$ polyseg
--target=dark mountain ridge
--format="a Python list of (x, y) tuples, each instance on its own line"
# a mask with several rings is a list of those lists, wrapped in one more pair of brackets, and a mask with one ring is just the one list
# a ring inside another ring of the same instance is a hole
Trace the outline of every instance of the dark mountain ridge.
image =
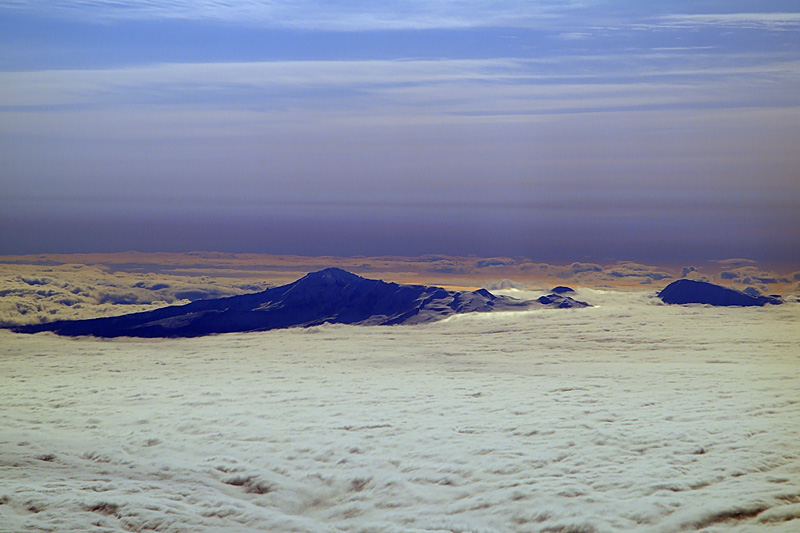
[(671, 283), (658, 293), (658, 297), (667, 304), (687, 304), (696, 303), (717, 306), (763, 306), (767, 304), (779, 304), (784, 303), (779, 296), (770, 296), (754, 295), (706, 282), (686, 279), (680, 279)]
[(219, 333), (259, 331), (291, 327), (305, 327), (329, 323), (377, 325), (412, 324), (433, 321), (458, 313), (521, 309), (533, 307), (585, 307), (589, 305), (564, 296), (551, 294), (543, 300), (525, 301), (503, 296), (497, 296), (484, 289), (473, 291), (456, 291), (421, 285), (405, 285), (364, 278), (337, 268), (330, 268), (308, 274), (295, 282), (256, 293), (215, 299), (200, 300), (183, 305), (112, 317), (64, 321), (13, 327), (15, 332), (30, 333), (49, 331), (68, 336), (90, 335), (100, 337), (194, 337)]

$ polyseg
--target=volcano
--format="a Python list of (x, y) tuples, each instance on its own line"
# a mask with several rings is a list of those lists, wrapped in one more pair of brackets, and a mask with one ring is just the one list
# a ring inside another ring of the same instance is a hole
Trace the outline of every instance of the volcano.
[(530, 301), (495, 295), (484, 289), (472, 291), (456, 291), (432, 286), (399, 284), (364, 278), (338, 268), (328, 268), (308, 275), (292, 283), (255, 293), (215, 299), (199, 300), (185, 305), (164, 307), (156, 310), (102, 318), (63, 321), (12, 327), (15, 332), (32, 333), (48, 331), (67, 336), (128, 337), (195, 337), (219, 333), (262, 331), (292, 327), (306, 327), (330, 323), (369, 325), (389, 325), (425, 323), (461, 313), (527, 309), (537, 307), (561, 308), (586, 307), (586, 303), (555, 293)]

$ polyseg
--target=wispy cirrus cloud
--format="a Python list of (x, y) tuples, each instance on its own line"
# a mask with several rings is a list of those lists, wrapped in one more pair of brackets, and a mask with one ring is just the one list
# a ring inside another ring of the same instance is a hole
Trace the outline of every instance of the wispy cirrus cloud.
[(800, 28), (800, 13), (718, 13), (714, 14), (674, 14), (661, 17), (654, 26), (664, 28), (718, 27), (741, 29), (757, 29), (761, 30), (796, 31)]
[(96, 108), (135, 104), (180, 104), (246, 109), (291, 107), (293, 111), (339, 109), (347, 102), (360, 115), (381, 112), (400, 114), (448, 115), (452, 114), (497, 115), (631, 109), (644, 106), (688, 106), (707, 105), (719, 108), (731, 106), (781, 107), (800, 105), (796, 98), (774, 99), (775, 91), (792, 94), (787, 88), (800, 82), (800, 62), (789, 60), (766, 62), (759, 58), (740, 57), (727, 62), (694, 54), (694, 64), (687, 66), (681, 60), (681, 50), (627, 55), (624, 62), (617, 56), (592, 56), (538, 59), (510, 58), (455, 60), (286, 61), (221, 63), (172, 63), (109, 69), (48, 70), (24, 72), (0, 72), (0, 110), (45, 108), (49, 106), (86, 106)]
[[(231, 234), (249, 235), (247, 219), (261, 220), (263, 233), (283, 235), (284, 243), (308, 239), (307, 248), (285, 248), (320, 253), (319, 238), (298, 233), (303, 224), (338, 228), (342, 250), (364, 254), (349, 236), (360, 227), (392, 226), (374, 241), (410, 242), (433, 227), (444, 228), (426, 249), (472, 249), (476, 234), (492, 242), (498, 226), (525, 228), (495, 250), (519, 248), (528, 235), (552, 233), (555, 247), (588, 234), (604, 251), (610, 235), (629, 248), (668, 229), (677, 244), (689, 233), (703, 251), (713, 242), (744, 241), (761, 248), (796, 244), (797, 208), (797, 151), (800, 69), (796, 43), (798, 15), (789, 13), (716, 15), (707, 10), (731, 4), (677, 0), (664, 5), (626, 0), (572, 2), (468, 1), (311, 2), (147, 0), (138, 2), (73, 0), (0, 1), (0, 174), (0, 214), (17, 216), (3, 236), (29, 247), (34, 218), (59, 213), (92, 213), (93, 223), (76, 222), (69, 236), (91, 235), (97, 220), (124, 216), (153, 220), (152, 231), (133, 225), (130, 236), (157, 234), (175, 218), (199, 227), (195, 248), (230, 247)], [(654, 208), (648, 197), (667, 198), (669, 205), (693, 207), (685, 216)], [(708, 209), (732, 197), (753, 201), (754, 208)], [(509, 201), (547, 199), (515, 210), (504, 207)], [(429, 209), (425, 200), (448, 198), (446, 210)], [(609, 198), (627, 198), (636, 211), (618, 209)], [(611, 227), (595, 234), (598, 217), (605, 213)], [(241, 217), (242, 226), (215, 224), (228, 216)], [(67, 238), (56, 218), (48, 218), (60, 231), (52, 246)], [(569, 198), (567, 217), (553, 198)], [(492, 216), (475, 217), (476, 204)], [(171, 242), (190, 242), (184, 233)]]
[(587, 3), (578, 1), (552, 1), (528, 2), (517, 0), (471, 2), (463, 0), (447, 0), (432, 2), (417, 0), (397, 0), (384, 2), (352, 1), (320, 2), (309, 0), (275, 1), (271, 0), (209, 0), (198, 2), (187, 0), (141, 1), (133, 3), (114, 0), (67, 0), (56, 4), (43, 0), (12, 0), (3, 3), (0, 7), (34, 13), (97, 21), (163, 19), (210, 20), (241, 23), (269, 27), (339, 31), (359, 31), (413, 29), (442, 29), (488, 27), (525, 27), (539, 24), (544, 20), (553, 20)]
[[(316, 89), (327, 92), (329, 97), (339, 88), (374, 90), (378, 87), (461, 83), (470, 81), (499, 83), (523, 76), (520, 60), (508, 59), (472, 60), (403, 61), (393, 60), (353, 61), (298, 61), (219, 63), (180, 63), (93, 70), (54, 70), (0, 73), (0, 107), (64, 105), (112, 102), (123, 103), (136, 92), (140, 94), (156, 89), (162, 94), (173, 91), (200, 90), (213, 101), (213, 96), (234, 92), (238, 98), (242, 98), (241, 90), (287, 90), (298, 96), (294, 91)], [(150, 93), (156, 100), (158, 94)], [(265, 96), (274, 97), (274, 92)]]

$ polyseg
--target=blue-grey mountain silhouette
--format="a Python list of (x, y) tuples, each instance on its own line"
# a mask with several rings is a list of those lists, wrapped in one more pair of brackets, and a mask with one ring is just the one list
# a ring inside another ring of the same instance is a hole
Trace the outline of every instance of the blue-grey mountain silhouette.
[(68, 336), (90, 335), (100, 337), (194, 337), (219, 333), (259, 331), (291, 327), (306, 327), (329, 323), (372, 325), (412, 324), (436, 320), (458, 313), (481, 312), (546, 307), (559, 308), (588, 306), (568, 297), (552, 294), (544, 301), (527, 301), (495, 295), (484, 289), (473, 291), (457, 291), (422, 285), (405, 285), (364, 278), (337, 268), (330, 268), (311, 273), (292, 283), (255, 293), (223, 298), (200, 300), (185, 305), (164, 307), (156, 310), (111, 317), (80, 320), (69, 320), (13, 327), (14, 331), (25, 333), (49, 331)]
[(570, 288), (571, 287), (563, 286), (560, 285), (555, 287), (551, 290), (552, 293), (559, 294), (564, 294), (575, 293), (574, 289)]
[(686, 279), (679, 279), (666, 286), (658, 295), (661, 300), (669, 304), (686, 304), (697, 303), (718, 306), (763, 306), (767, 304), (779, 304), (783, 302), (779, 296), (764, 296), (747, 294), (740, 291), (706, 282)]

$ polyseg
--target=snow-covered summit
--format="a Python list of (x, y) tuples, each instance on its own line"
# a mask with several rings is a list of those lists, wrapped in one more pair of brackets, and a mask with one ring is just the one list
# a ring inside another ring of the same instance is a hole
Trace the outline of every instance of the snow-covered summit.
[(309, 273), (292, 284), (294, 285), (311, 284), (347, 284), (361, 281), (366, 279), (362, 277), (337, 267), (331, 267), (318, 271)]

